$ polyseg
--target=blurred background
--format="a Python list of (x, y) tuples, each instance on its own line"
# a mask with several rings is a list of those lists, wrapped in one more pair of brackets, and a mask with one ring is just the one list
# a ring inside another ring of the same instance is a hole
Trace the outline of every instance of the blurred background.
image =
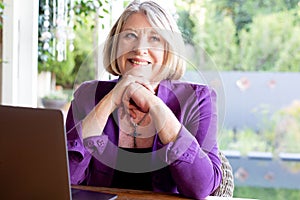
[[(162, 1), (171, 12), (176, 20), (184, 37), (187, 53), (186, 57), (188, 68), (183, 80), (207, 84), (215, 88), (218, 94), (219, 116), (219, 146), (231, 162), (235, 178), (235, 197), (265, 199), (300, 199), (300, 94), (299, 90), (300, 78), (300, 0), (170, 0)], [(77, 86), (84, 81), (95, 79), (110, 79), (115, 78), (106, 73), (102, 67), (101, 48), (110, 28), (130, 1), (124, 0), (43, 0), (36, 1), (2, 0), (0, 4), (0, 103), (6, 105), (41, 107), (59, 109), (66, 113), (72, 99), (72, 95)]]

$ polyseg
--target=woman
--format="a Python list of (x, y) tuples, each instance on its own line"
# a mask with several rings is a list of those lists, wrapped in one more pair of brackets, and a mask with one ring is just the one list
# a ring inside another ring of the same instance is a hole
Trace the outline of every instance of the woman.
[(106, 41), (104, 48), (104, 64), (109, 72), (120, 77), (118, 80), (108, 81), (91, 81), (83, 83), (74, 94), (74, 98), (68, 113), (66, 125), (68, 142), (70, 171), (72, 184), (80, 184), (98, 186), (127, 188), (179, 193), (188, 197), (200, 199), (212, 194), (219, 185), (221, 180), (221, 163), (218, 156), (216, 102), (215, 94), (208, 86), (175, 81), (183, 75), (185, 67), (182, 56), (183, 43), (176, 24), (170, 15), (157, 3), (150, 1), (133, 1), (124, 11), (113, 27)]

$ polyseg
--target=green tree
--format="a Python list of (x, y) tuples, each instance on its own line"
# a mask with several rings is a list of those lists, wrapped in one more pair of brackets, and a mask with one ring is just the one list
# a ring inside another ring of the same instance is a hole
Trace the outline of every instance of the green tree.
[(230, 16), (233, 20), (236, 26), (238, 32), (243, 29), (252, 22), (253, 17), (259, 14), (268, 14), (276, 12), (284, 11), (296, 8), (298, 4), (299, 0), (210, 0), (209, 2), (216, 5), (216, 13), (215, 17), (220, 19), (226, 16)]
[(295, 15), (295, 11), (291, 10), (292, 11), (284, 11), (266, 15), (258, 15), (253, 18), (253, 22), (249, 26), (249, 30), (242, 30), (240, 36), (240, 60), (241, 66), (240, 70), (261, 71), (299, 71), (300, 62), (299, 55), (300, 38), (295, 34), (299, 33), (299, 23), (297, 27), (297, 20), (300, 16)]
[[(300, 22), (298, 0), (252, 0), (248, 1), (244, 0), (205, 0), (201, 1), (197, 0), (193, 0), (183, 3), (178, 0), (177, 7), (179, 4), (181, 13), (183, 9), (190, 14), (179, 14), (180, 18), (179, 23), (187, 33), (195, 33), (190, 36), (196, 50), (195, 63), (199, 66), (203, 66), (208, 65), (210, 56), (220, 70), (233, 70), (270, 71), (299, 71), (300, 66), (299, 59), (299, 28)], [(191, 20), (195, 26), (188, 26)]]
[(178, 17), (177, 23), (182, 34), (185, 42), (191, 44), (193, 44), (193, 38), (195, 34), (194, 28), (195, 26), (195, 22), (192, 20), (190, 15), (191, 15), (189, 11), (181, 9), (182, 10), (177, 11)]
[(217, 6), (209, 1), (204, 1), (195, 0), (183, 3), (176, 3), (179, 17), (178, 24), (184, 34), (188, 36), (190, 42), (194, 47), (196, 54), (192, 62), (202, 69), (214, 69), (215, 65), (221, 69), (228, 69), (237, 68), (237, 53), (236, 30), (235, 25), (230, 17), (226, 16), (221, 19), (215, 19)]
[(293, 27), (291, 35), (287, 42), (284, 45), (282, 49), (279, 54), (279, 58), (276, 62), (275, 65), (274, 70), (279, 71), (290, 71), (299, 72), (300, 70), (300, 52), (299, 54), (300, 40), (299, 36), (300, 34), (300, 29), (299, 25)]
[(212, 15), (214, 15), (214, 11), (216, 8), (212, 5), (206, 5), (207, 10), (205, 14), (205, 23), (203, 27), (200, 31), (204, 37), (200, 38), (204, 48), (211, 57), (219, 69), (225, 70), (236, 69), (238, 68), (238, 47), (235, 35), (236, 35), (236, 29), (235, 25), (233, 21), (230, 17), (226, 16), (216, 21)]

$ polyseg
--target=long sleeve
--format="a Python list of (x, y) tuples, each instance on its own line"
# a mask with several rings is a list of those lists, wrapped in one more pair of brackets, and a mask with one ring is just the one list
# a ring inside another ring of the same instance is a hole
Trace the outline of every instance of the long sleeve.
[(78, 112), (75, 99), (73, 100), (67, 116), (66, 122), (67, 140), (68, 151), (69, 163), (70, 174), (71, 184), (79, 184), (83, 182), (86, 177), (87, 173), (87, 169), (91, 158), (91, 156), (88, 151), (84, 148), (83, 141), (81, 137), (81, 132), (82, 128), (81, 125), (82, 123), (80, 118), (78, 118)]
[[(72, 184), (81, 184), (105, 186), (109, 186), (109, 173), (101, 174), (103, 170), (107, 171), (107, 167), (100, 162), (100, 160), (94, 159), (94, 155), (98, 158), (101, 157), (101, 161), (111, 162), (114, 160), (109, 159), (114, 151), (110, 150), (116, 148), (112, 141), (116, 141), (114, 123), (113, 119), (109, 118), (103, 133), (99, 133), (99, 136), (83, 139), (82, 138), (82, 120), (92, 111), (95, 106), (115, 85), (117, 81), (99, 81), (95, 80), (91, 81), (85, 82), (75, 91), (74, 96), (69, 109), (66, 121), (67, 143), (68, 148), (69, 164), (70, 176)], [(95, 168), (98, 168), (102, 170), (96, 170)]]
[(222, 179), (221, 168), (221, 162), (218, 156), (217, 135), (217, 120), (216, 95), (214, 91), (205, 86), (196, 86), (190, 87), (189, 85), (183, 90), (176, 91), (176, 89), (172, 88), (172, 93), (174, 93), (174, 99), (171, 101), (169, 96), (165, 101), (172, 102), (170, 108), (177, 101), (181, 108), (180, 112), (176, 112), (178, 118), (183, 124), (176, 141), (167, 145), (167, 150), (164, 158), (166, 162), (170, 164), (169, 169), (176, 185), (179, 193), (183, 194), (186, 196), (198, 199), (202, 199), (211, 194), (219, 185)]
[[(79, 184), (85, 181), (89, 173), (89, 165), (92, 157), (90, 153), (87, 148), (85, 148), (83, 139), (82, 138), (82, 121), (89, 112), (93, 109), (97, 102), (97, 97), (101, 98), (105, 93), (101, 94), (97, 94), (99, 81), (91, 81), (83, 83), (75, 92), (74, 96), (69, 109), (66, 121), (67, 143), (68, 148), (69, 164), (71, 183), (74, 184)], [(100, 134), (99, 138), (103, 140), (103, 141), (107, 141), (106, 136)]]

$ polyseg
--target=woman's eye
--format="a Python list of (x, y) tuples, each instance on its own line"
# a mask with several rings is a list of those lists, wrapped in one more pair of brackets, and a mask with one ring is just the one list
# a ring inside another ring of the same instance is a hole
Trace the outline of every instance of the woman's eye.
[(133, 39), (137, 38), (136, 34), (132, 33), (128, 33), (124, 36), (129, 39)]
[(154, 41), (160, 42), (161, 40), (159, 36), (153, 35), (155, 36), (151, 36), (151, 40)]

